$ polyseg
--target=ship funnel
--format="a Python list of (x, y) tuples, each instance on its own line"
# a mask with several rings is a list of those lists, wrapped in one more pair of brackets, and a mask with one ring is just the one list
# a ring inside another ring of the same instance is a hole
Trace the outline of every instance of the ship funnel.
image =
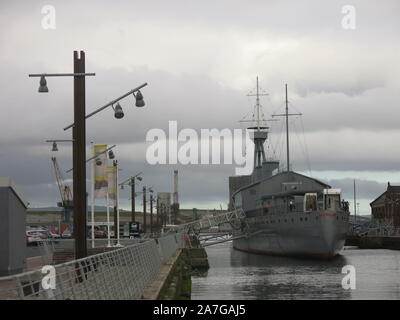
[(263, 162), (262, 167), (262, 177), (265, 178), (272, 176), (273, 171), (279, 168), (279, 161), (275, 160), (273, 160), (269, 161)]

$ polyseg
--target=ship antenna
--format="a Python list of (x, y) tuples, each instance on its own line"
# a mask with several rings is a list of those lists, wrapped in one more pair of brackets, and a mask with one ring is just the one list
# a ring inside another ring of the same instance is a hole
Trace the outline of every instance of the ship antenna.
[(288, 122), (289, 116), (303, 115), (301, 113), (289, 114), (288, 109), (288, 101), (287, 84), (285, 84), (285, 106), (286, 104), (285, 114), (280, 114), (272, 115), (272, 117), (281, 116), (285, 116), (286, 118), (286, 135), (287, 163), (287, 172), (291, 171), (290, 170), (290, 166), (289, 145), (289, 120)]
[(254, 94), (250, 93), (246, 95), (249, 97), (255, 96), (256, 98), (256, 103), (255, 107), (256, 111), (256, 118), (254, 121), (254, 112), (253, 115), (253, 120), (247, 121), (249, 120), (242, 120), (239, 122), (252, 122), (252, 123), (256, 122), (256, 126), (254, 127), (248, 128), (259, 131), (269, 128), (263, 126), (262, 123), (268, 121), (276, 121), (274, 120), (266, 120), (262, 119), (261, 113), (260, 96), (268, 96), (268, 94), (266, 93), (260, 93), (259, 85), (258, 76), (256, 78), (256, 94)]
[(259, 88), (258, 75), (256, 78), (256, 98), (257, 116), (257, 131), (260, 131), (260, 105), (259, 92)]
[(288, 99), (287, 88), (287, 84), (285, 84), (285, 102), (286, 106), (285, 110), (286, 118), (286, 136), (287, 154), (287, 170), (289, 173), (290, 169), (290, 163), (289, 154), (290, 156), (289, 149), (289, 127), (288, 118), (289, 120), (288, 111)]

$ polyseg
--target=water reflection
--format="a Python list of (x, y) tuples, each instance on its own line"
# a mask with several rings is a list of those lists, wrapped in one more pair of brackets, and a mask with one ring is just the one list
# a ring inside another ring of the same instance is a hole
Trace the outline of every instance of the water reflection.
[[(338, 299), (400, 299), (400, 251), (384, 250), (361, 250), (348, 248), (333, 260), (326, 261), (320, 260), (300, 259), (259, 255), (242, 252), (233, 249), (231, 243), (225, 243), (207, 247), (210, 266), (208, 273), (202, 276), (192, 276), (192, 299), (231, 299)], [(356, 290), (346, 290), (342, 288), (342, 280), (345, 274), (340, 273), (344, 265), (353, 265), (356, 269)]]
[(250, 298), (263, 299), (350, 299), (351, 292), (342, 288), (341, 282), (344, 275), (341, 272), (343, 266), (347, 264), (346, 258), (341, 255), (332, 260), (326, 261), (325, 260), (319, 261), (307, 259), (298, 259), (286, 257), (268, 256), (245, 253), (229, 248), (230, 256), (230, 265), (234, 268), (240, 268), (242, 271), (242, 276), (247, 278), (247, 281), (240, 284), (234, 290), (243, 292)]

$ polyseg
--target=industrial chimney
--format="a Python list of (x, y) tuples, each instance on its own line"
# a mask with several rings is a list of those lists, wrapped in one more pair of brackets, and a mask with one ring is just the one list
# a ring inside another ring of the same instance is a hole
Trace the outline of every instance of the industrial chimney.
[(173, 200), (172, 209), (174, 221), (174, 225), (178, 223), (177, 219), (179, 211), (179, 207), (178, 190), (178, 170), (174, 170), (174, 185)]
[(178, 170), (174, 170), (174, 185), (173, 202), (174, 204), (178, 204), (179, 203), (178, 196)]

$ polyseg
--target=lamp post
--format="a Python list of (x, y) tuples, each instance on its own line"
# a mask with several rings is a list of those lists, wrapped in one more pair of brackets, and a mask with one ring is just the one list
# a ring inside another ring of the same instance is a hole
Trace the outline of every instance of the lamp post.
[[(131, 222), (135, 222), (135, 200), (136, 196), (135, 191), (135, 177), (132, 177), (131, 180)], [(140, 178), (139, 176), (140, 180), (142, 180), (141, 176)]]
[(115, 109), (113, 105), (123, 98), (131, 94), (135, 95), (137, 107), (144, 107), (143, 97), (139, 89), (147, 85), (147, 83), (145, 83), (122, 96), (116, 99), (88, 115), (85, 114), (85, 77), (96, 75), (93, 73), (85, 73), (85, 55), (84, 51), (80, 51), (80, 56), (78, 56), (78, 51), (73, 52), (74, 73), (42, 74), (29, 74), (29, 77), (40, 77), (40, 83), (39, 92), (48, 92), (46, 77), (67, 76), (74, 76), (74, 123), (63, 130), (73, 127), (73, 192), (74, 202), (73, 200), (74, 221), (75, 255), (76, 260), (87, 256), (86, 234), (87, 230), (86, 211), (86, 169), (85, 160), (86, 135), (85, 120), (91, 116), (110, 106), (113, 106), (115, 113), (115, 117), (119, 119), (123, 116), (122, 109), (118, 104)]
[(126, 185), (130, 185), (131, 187), (131, 221), (134, 222), (135, 222), (135, 199), (136, 195), (135, 188), (135, 179), (142, 181), (143, 178), (140, 176), (142, 173), (143, 172), (139, 172), (138, 174), (127, 179), (119, 184), (122, 190), (125, 184)]
[(146, 188), (147, 187), (143, 186), (143, 232), (145, 233), (147, 232), (146, 219)]
[(154, 193), (153, 189), (150, 188), (149, 190), (150, 194), (150, 231), (151, 235), (153, 232), (153, 200), (154, 202), (153, 195), (153, 191)]
[[(63, 208), (63, 218), (64, 222), (69, 223), (70, 218), (70, 214), (73, 208), (73, 202), (72, 193), (70, 187), (64, 184), (64, 180), (62, 176), (61, 171), (58, 164), (56, 156), (52, 156), (51, 159), (53, 163), (55, 176), (57, 185), (59, 189), (61, 202), (57, 205)], [(73, 142), (73, 140), (55, 139), (51, 140), (47, 140), (45, 141), (52, 144), (52, 152), (58, 152), (57, 142)]]
[(45, 77), (62, 76), (74, 76), (74, 117), (73, 144), (73, 166), (75, 169), (73, 179), (73, 195), (74, 199), (73, 203), (74, 219), (75, 257), (78, 259), (87, 256), (86, 237), (86, 178), (85, 155), (85, 76), (94, 76), (94, 73), (85, 73), (85, 55), (84, 51), (80, 51), (80, 56), (78, 56), (78, 51), (73, 52), (74, 73), (70, 74), (30, 74), (29, 77), (40, 77), (40, 83), (39, 92), (48, 92), (47, 83)]
[(115, 176), (116, 182), (115, 198), (114, 213), (114, 238), (117, 239), (117, 245), (119, 245), (119, 213), (118, 194), (118, 160), (113, 160), (113, 165), (115, 168), (115, 172), (116, 178)]

